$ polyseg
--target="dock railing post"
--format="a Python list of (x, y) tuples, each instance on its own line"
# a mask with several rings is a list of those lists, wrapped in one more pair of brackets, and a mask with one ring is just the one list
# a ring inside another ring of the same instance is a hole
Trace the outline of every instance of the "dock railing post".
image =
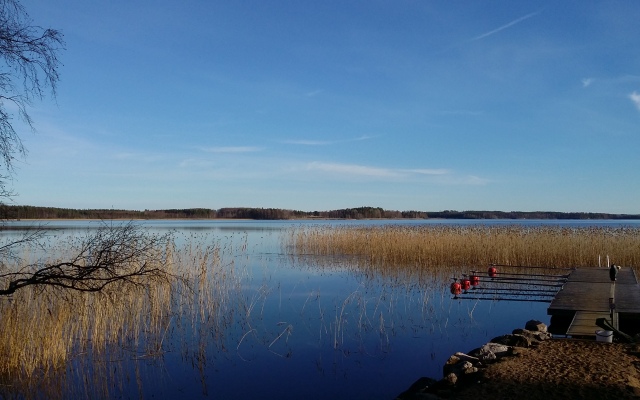
[(615, 329), (618, 329), (616, 322), (617, 322), (614, 317), (615, 311), (615, 281), (613, 281), (611, 285), (610, 292), (609, 301), (610, 315), (612, 327), (613, 325)]

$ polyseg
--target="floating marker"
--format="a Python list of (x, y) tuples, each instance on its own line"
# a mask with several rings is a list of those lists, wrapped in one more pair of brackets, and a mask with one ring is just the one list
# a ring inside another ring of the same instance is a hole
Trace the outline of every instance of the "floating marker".
[(459, 282), (455, 282), (451, 284), (450, 289), (452, 294), (458, 296), (456, 295), (460, 295), (462, 292), (462, 286)]

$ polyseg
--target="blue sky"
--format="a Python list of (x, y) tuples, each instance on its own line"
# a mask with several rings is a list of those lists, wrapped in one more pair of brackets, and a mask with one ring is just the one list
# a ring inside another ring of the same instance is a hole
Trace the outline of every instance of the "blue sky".
[(371, 205), (394, 210), (534, 210), (640, 213), (640, 3), (633, 1), (247, 1), (77, 1), (23, 0), (23, 4), (36, 24), (64, 31), (66, 43), (57, 98), (35, 103), (31, 111), (37, 133), (18, 127), (29, 155), (19, 162), (14, 180), (15, 204), (77, 208), (154, 209), (171, 208), (272, 207), (311, 211)]

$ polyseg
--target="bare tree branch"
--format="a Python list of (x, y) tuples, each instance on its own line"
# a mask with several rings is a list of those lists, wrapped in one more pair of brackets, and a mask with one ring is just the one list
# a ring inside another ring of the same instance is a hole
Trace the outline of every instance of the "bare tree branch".
[[(42, 99), (49, 88), (55, 98), (59, 74), (58, 69), (60, 65), (58, 55), (65, 47), (62, 33), (56, 30), (42, 28), (33, 24), (26, 11), (17, 0), (0, 0), (0, 153), (1, 167), (11, 176), (15, 156), (23, 157), (27, 152), (14, 128), (10, 108), (16, 108), (19, 118), (33, 129), (33, 121), (26, 110), (33, 98)], [(0, 177), (0, 185), (5, 186), (4, 177)]]
[[(49, 263), (39, 262), (22, 266), (17, 251), (24, 245), (38, 245), (45, 231), (37, 229), (0, 245), (0, 295), (9, 295), (22, 288), (34, 285), (44, 288), (60, 288), (91, 292), (100, 291), (117, 281), (137, 285), (147, 284), (155, 279), (165, 279), (169, 277), (161, 249), (169, 237), (152, 235), (132, 223), (120, 225), (103, 224), (95, 233), (86, 237), (74, 248), (75, 256), (70, 260)], [(18, 0), (0, 0), (0, 199), (10, 199), (13, 195), (6, 185), (13, 175), (13, 165), (16, 156), (26, 156), (26, 150), (13, 125), (13, 114), (17, 114), (21, 120), (33, 129), (33, 123), (27, 111), (33, 99), (42, 99), (49, 89), (55, 98), (60, 66), (58, 55), (65, 47), (62, 33), (54, 29), (47, 29), (34, 25), (27, 13)]]
[(119, 225), (110, 225), (104, 223), (91, 235), (84, 238), (74, 247), (75, 255), (70, 260), (48, 264), (41, 262), (34, 263), (14, 272), (6, 272), (0, 276), (0, 295), (9, 295), (26, 286), (35, 285), (89, 292), (101, 291), (111, 284), (119, 282), (137, 285), (145, 285), (156, 279), (168, 279), (172, 276), (168, 270), (164, 250), (170, 238), (170, 234), (158, 235), (151, 234), (132, 222)]

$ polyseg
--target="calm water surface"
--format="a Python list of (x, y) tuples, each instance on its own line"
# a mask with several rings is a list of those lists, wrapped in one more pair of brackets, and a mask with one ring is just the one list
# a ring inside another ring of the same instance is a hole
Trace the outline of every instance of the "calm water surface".
[[(357, 399), (392, 399), (421, 376), (441, 377), (442, 365), (451, 354), (457, 351), (468, 351), (483, 344), (492, 338), (523, 326), (528, 319), (538, 319), (549, 324), (545, 303), (459, 300), (450, 298), (448, 278), (422, 285), (363, 275), (336, 263), (316, 258), (294, 257), (282, 246), (282, 235), (293, 226), (317, 225), (446, 224), (464, 225), (485, 224), (557, 225), (574, 227), (595, 226), (640, 226), (640, 221), (469, 221), (438, 220), (434, 221), (169, 221), (164, 220), (139, 222), (154, 232), (174, 231), (177, 244), (197, 240), (214, 242), (232, 250), (235, 270), (241, 278), (240, 298), (251, 310), (232, 309), (220, 331), (210, 334), (206, 343), (193, 343), (193, 348), (186, 349), (175, 343), (168, 342), (161, 358), (109, 361), (108, 365), (93, 365), (78, 361), (69, 368), (67, 377), (78, 382), (60, 397), (90, 396), (126, 398), (198, 398)], [(44, 221), (52, 232), (47, 240), (56, 241), (62, 237), (85, 234), (88, 228), (99, 226), (97, 221)], [(34, 225), (34, 221), (10, 223), (14, 230), (0, 232), (4, 238), (19, 234), (21, 227)], [(86, 383), (97, 379), (107, 381), (104, 388), (94, 388)], [(469, 272), (461, 267), (460, 273)]]

